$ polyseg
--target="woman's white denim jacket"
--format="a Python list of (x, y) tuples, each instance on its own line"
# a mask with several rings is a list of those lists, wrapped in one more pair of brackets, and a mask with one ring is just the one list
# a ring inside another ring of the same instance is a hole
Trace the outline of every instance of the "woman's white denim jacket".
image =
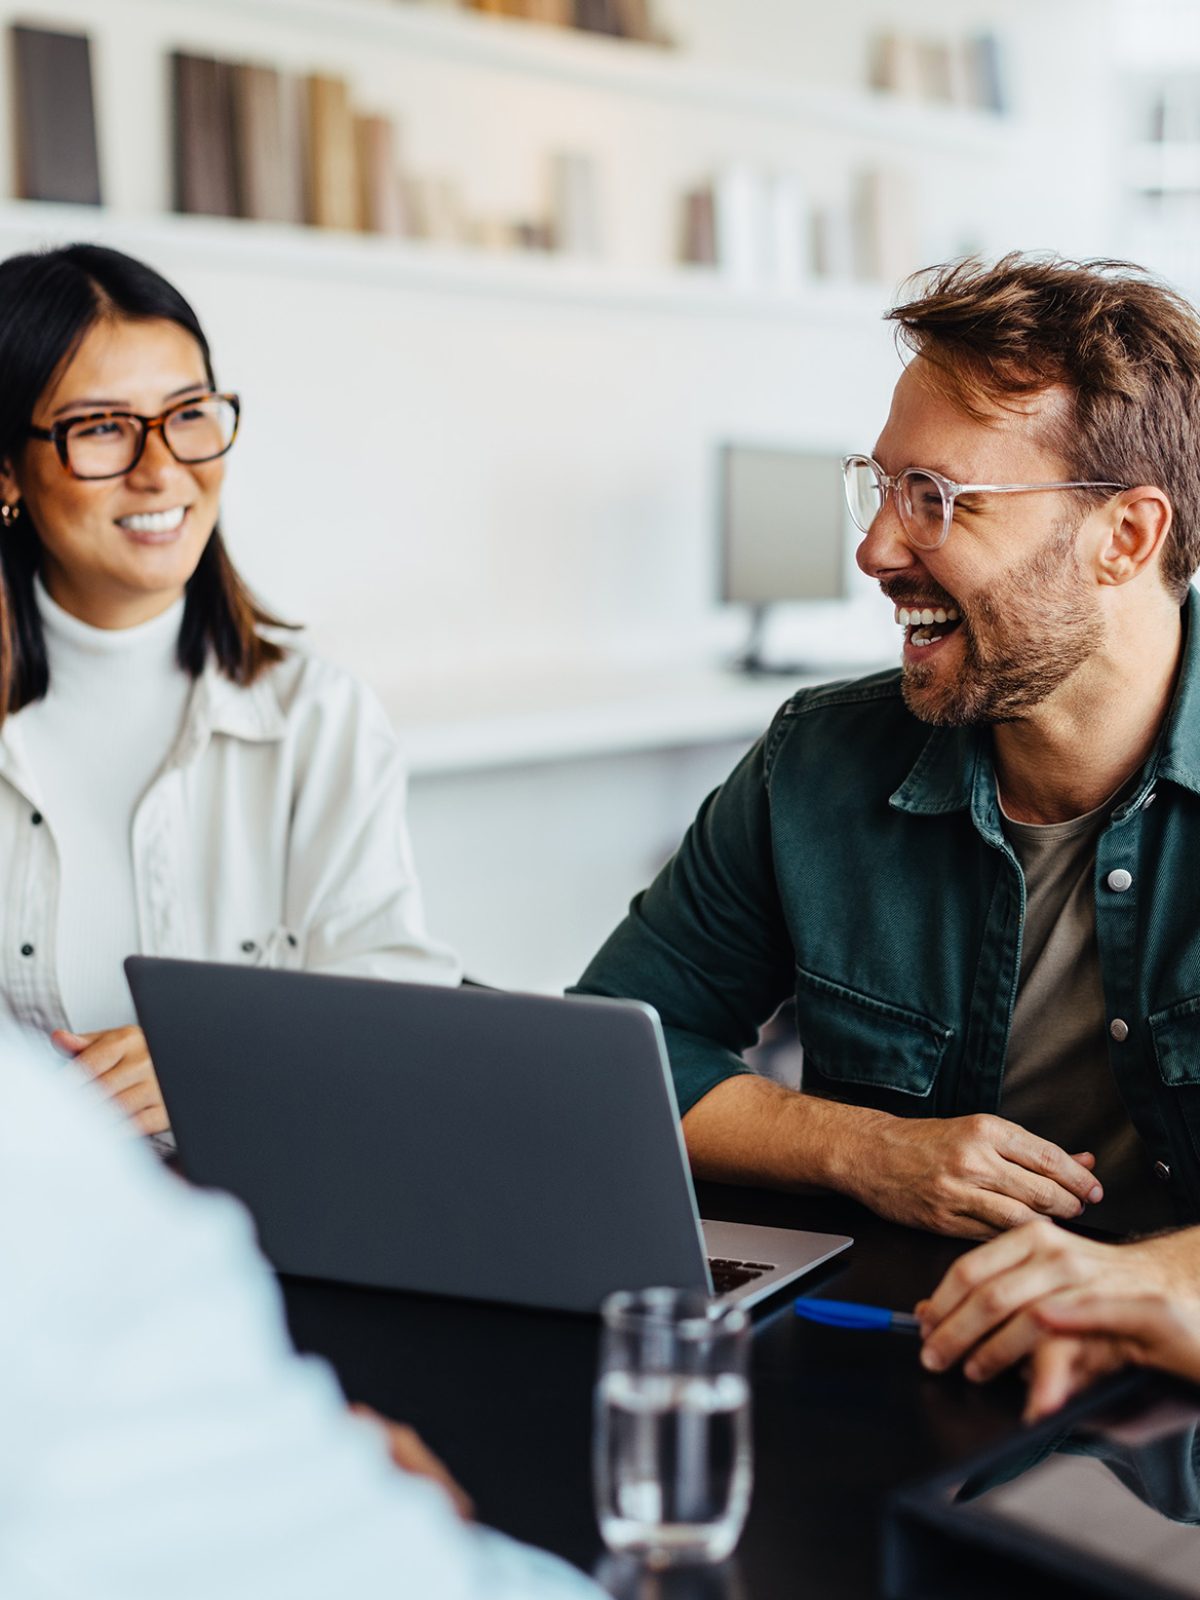
[[(235, 685), (211, 661), (194, 684), (178, 740), (135, 811), (132, 840), (141, 953), (449, 984), (461, 977), (456, 957), (427, 937), (405, 819), (405, 780), (396, 740), (379, 701), (361, 683), (316, 658), (294, 650), (247, 688)], [(16, 1020), (43, 1032), (67, 1025), (56, 972), (56, 925), (60, 870), (52, 816), (44, 813), (35, 777), (23, 758), (19, 715), (0, 726), (0, 861), (5, 862), (0, 987)]]

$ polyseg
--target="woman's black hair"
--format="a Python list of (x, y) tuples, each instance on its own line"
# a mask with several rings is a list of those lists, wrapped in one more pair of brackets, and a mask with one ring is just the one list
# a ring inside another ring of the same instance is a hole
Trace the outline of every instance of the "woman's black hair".
[[(216, 387), (208, 343), (193, 308), (178, 290), (153, 268), (123, 253), (93, 244), (75, 244), (16, 256), (0, 262), (0, 460), (14, 466), (22, 457), (37, 401), (91, 328), (103, 318), (171, 321), (192, 335), (200, 349), (209, 383)], [(255, 600), (230, 561), (217, 526), (213, 532), (187, 585), (177, 652), (179, 665), (194, 677), (200, 673), (211, 650), (224, 673), (235, 682), (246, 685), (285, 654), (282, 646), (261, 635), (259, 628), (289, 626), (265, 611)], [(42, 562), (42, 546), (25, 506), (19, 519), (0, 532), (0, 717), (44, 696), (50, 682), (45, 643), (33, 582)]]

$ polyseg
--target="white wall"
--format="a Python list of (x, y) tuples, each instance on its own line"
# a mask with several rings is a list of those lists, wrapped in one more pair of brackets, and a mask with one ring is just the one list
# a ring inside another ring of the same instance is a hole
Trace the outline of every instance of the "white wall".
[[(713, 450), (723, 438), (765, 439), (835, 449), (870, 446), (884, 418), (898, 363), (880, 316), (885, 290), (833, 294), (790, 306), (660, 293), (655, 276), (671, 257), (677, 192), (738, 157), (803, 174), (817, 200), (841, 192), (857, 164), (898, 160), (921, 178), (921, 246), (929, 259), (967, 248), (1055, 247), (1082, 253), (1110, 249), (1106, 37), (1088, 0), (928, 0), (921, 10), (861, 0), (824, 8), (791, 0), (664, 0), (664, 13), (716, 73), (741, 69), (833, 90), (862, 82), (867, 35), (875, 26), (957, 31), (992, 22), (1010, 45), (1017, 118), (991, 135), (947, 123), (945, 136), (821, 115), (783, 114), (773, 96), (651, 95), (589, 75), (587, 63), (622, 47), (586, 39), (558, 41), (584, 64), (575, 75), (500, 56), (396, 47), (357, 0), (334, 12), (293, 0), (0, 0), (0, 24), (19, 18), (88, 26), (95, 40), (104, 178), (116, 213), (96, 225), (169, 273), (193, 299), (212, 337), (221, 382), (243, 392), (246, 424), (230, 467), (225, 523), (236, 558), (262, 594), (401, 704), (433, 681), (498, 675), (701, 654), (737, 638), (742, 621), (716, 612)], [(402, 117), (407, 155), (423, 169), (458, 173), (477, 210), (530, 209), (541, 201), (551, 147), (591, 148), (600, 156), (612, 271), (566, 273), (569, 292), (555, 290), (558, 262), (481, 281), (459, 270), (412, 272), (378, 251), (203, 224), (157, 230), (142, 220), (167, 202), (170, 147), (165, 52), (177, 47), (347, 73), (361, 101)], [(671, 755), (553, 773), (544, 768), (416, 785), (413, 808), (435, 922), (487, 977), (546, 985), (566, 981), (717, 773), (710, 757)], [(802, 618), (808, 651), (852, 660), (893, 648), (889, 611), (865, 583), (847, 608), (817, 607)], [(18, 248), (55, 230), (52, 219), (0, 207), (0, 250)], [(0, 174), (10, 165), (7, 127), (0, 131)]]

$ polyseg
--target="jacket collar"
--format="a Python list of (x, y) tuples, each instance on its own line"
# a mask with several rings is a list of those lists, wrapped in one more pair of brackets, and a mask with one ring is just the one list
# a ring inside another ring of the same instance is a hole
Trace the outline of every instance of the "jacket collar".
[[(167, 767), (185, 767), (199, 758), (215, 734), (252, 742), (271, 742), (285, 737), (286, 719), (269, 672), (262, 673), (252, 685), (240, 686), (225, 676), (210, 654), (189, 698), (180, 733), (166, 763)], [(39, 785), (27, 761), (19, 722), (9, 715), (0, 726), (0, 776), (35, 806), (41, 806)]]
[(214, 735), (221, 735), (253, 743), (278, 741), (286, 732), (286, 719), (269, 672), (262, 673), (251, 685), (237, 685), (223, 673), (210, 653), (192, 691), (179, 738), (169, 759), (169, 766), (187, 766), (200, 756)]
[[(904, 781), (888, 799), (893, 809), (927, 815), (941, 815), (968, 808), (985, 835), (1000, 834), (992, 764), (990, 731), (986, 728), (934, 729)], [(1183, 607), (1184, 646), (1178, 682), (1160, 739), (1148, 765), (1148, 779), (1166, 778), (1200, 794), (1200, 594), (1191, 587)], [(1148, 783), (1139, 785), (1137, 800)]]
[(1196, 793), (1200, 793), (1200, 596), (1195, 587), (1190, 587), (1183, 609), (1184, 647), (1181, 669), (1159, 749), (1155, 775), (1168, 779)]

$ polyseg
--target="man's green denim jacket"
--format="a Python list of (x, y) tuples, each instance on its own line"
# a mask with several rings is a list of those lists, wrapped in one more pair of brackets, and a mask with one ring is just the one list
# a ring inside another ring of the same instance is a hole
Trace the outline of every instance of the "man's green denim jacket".
[[(781, 1002), (794, 992), (807, 1091), (905, 1116), (955, 1115), (998, 1110), (1020, 962), (1026, 892), (1019, 864), (1002, 831), (988, 729), (932, 729), (907, 712), (897, 672), (800, 691), (726, 781), (707, 799), (679, 849), (589, 965), (577, 992), (640, 998), (662, 1016), (681, 1113), (727, 1076), (747, 1070), (740, 1056)], [(1185, 654), (1171, 710), (1151, 757), (1099, 839), (1095, 872), (1096, 925), (1109, 1031), (1108, 1057), (1125, 1104), (1184, 1221), (1200, 1221), (1200, 597), (1192, 590), (1184, 607)]]

